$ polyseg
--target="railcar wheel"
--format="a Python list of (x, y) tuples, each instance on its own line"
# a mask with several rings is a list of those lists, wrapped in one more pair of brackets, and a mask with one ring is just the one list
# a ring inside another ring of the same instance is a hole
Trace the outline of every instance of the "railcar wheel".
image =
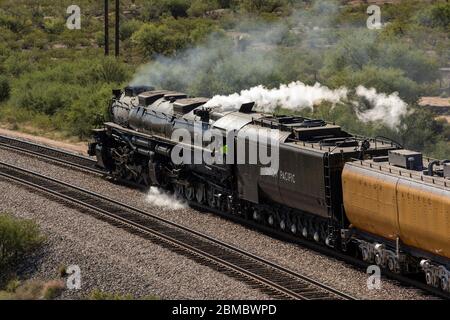
[(381, 266), (382, 266), (382, 259), (381, 254), (377, 252), (375, 255), (375, 261), (376, 265)]
[(448, 291), (449, 287), (449, 282), (447, 278), (445, 277), (441, 277), (440, 282), (440, 288), (444, 291)]
[(393, 257), (389, 257), (387, 263), (387, 265), (388, 269), (392, 272), (396, 272), (396, 265), (395, 261)]
[(260, 220), (260, 216), (259, 212), (255, 209), (253, 212), (253, 216), (252, 214), (253, 219), (257, 221)]
[(429, 271), (428, 270), (425, 274), (425, 278), (427, 285), (432, 286), (433, 284), (433, 277), (431, 272)]
[(370, 257), (369, 253), (369, 250), (365, 247), (364, 246), (361, 250), (361, 253), (363, 261), (367, 262), (367, 260), (368, 262)]

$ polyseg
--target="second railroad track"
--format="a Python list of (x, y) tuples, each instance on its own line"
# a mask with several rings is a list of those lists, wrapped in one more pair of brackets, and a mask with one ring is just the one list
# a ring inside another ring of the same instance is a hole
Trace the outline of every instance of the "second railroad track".
[(50, 197), (56, 198), (77, 207), (104, 220), (127, 229), (141, 236), (164, 246), (171, 250), (188, 257), (198, 262), (246, 283), (276, 299), (324, 300), (329, 299), (350, 300), (354, 298), (342, 292), (301, 274), (297, 273), (238, 248), (181, 225), (172, 222), (136, 208), (129, 206), (88, 190), (65, 183), (28, 170), (5, 163), (0, 162), (0, 178), (11, 180), (41, 192)]
[(90, 158), (60, 150), (47, 146), (6, 136), (0, 135), (0, 147), (21, 152), (24, 153), (33, 155), (37, 157), (80, 169), (94, 173), (103, 174), (103, 171), (96, 167), (96, 161)]

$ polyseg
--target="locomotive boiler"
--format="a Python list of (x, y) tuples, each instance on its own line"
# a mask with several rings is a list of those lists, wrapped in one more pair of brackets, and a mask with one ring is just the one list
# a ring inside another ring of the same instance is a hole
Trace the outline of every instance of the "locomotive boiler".
[[(360, 254), (364, 260), (373, 262), (394, 272), (426, 272), (428, 284), (448, 290), (449, 269), (449, 245), (450, 197), (447, 180), (450, 176), (445, 162), (423, 161), (421, 155), (404, 150), (396, 143), (384, 138), (373, 139), (349, 134), (339, 126), (325, 121), (294, 116), (267, 114), (253, 111), (254, 103), (247, 103), (226, 111), (217, 106), (206, 105), (208, 98), (194, 98), (182, 93), (143, 87), (127, 87), (124, 91), (116, 89), (110, 107), (110, 121), (105, 123), (103, 128), (94, 130), (93, 141), (89, 147), (89, 154), (97, 157), (98, 165), (104, 168), (115, 179), (146, 186), (154, 185), (171, 191), (191, 204), (227, 215), (236, 215), (253, 222), (343, 251)], [(269, 145), (276, 145), (277, 169), (269, 174), (261, 174), (268, 165), (260, 161), (252, 162), (250, 157)], [(215, 161), (174, 161), (174, 155), (195, 155), (196, 151), (214, 155)], [(196, 138), (211, 130), (222, 134), (196, 143)], [(212, 141), (220, 142), (220, 149), (210, 150)], [(180, 130), (188, 135), (189, 139), (180, 139)], [(430, 162), (430, 168), (422, 168)]]

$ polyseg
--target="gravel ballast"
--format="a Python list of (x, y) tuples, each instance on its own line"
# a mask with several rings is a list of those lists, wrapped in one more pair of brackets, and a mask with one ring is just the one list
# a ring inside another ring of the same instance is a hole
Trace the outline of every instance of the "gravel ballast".
[(15, 216), (34, 220), (40, 227), (46, 238), (43, 248), (35, 253), (30, 261), (18, 270), (21, 277), (38, 279), (46, 281), (60, 278), (60, 268), (76, 264), (81, 270), (81, 290), (64, 290), (62, 298), (86, 298), (95, 289), (110, 293), (130, 294), (137, 298), (156, 296), (165, 299), (243, 299), (248, 297), (254, 299), (268, 299), (266, 295), (251, 289), (244, 284), (151, 242), (133, 234), (58, 203), (51, 201), (45, 197), (8, 181), (0, 180), (0, 188), (2, 192), (2, 200), (0, 204), (0, 212), (9, 212)]
[[(378, 290), (368, 290), (367, 285), (368, 274), (342, 262), (294, 244), (283, 242), (211, 214), (204, 213), (188, 208), (174, 210), (161, 207), (149, 202), (145, 193), (131, 188), (114, 184), (100, 177), (52, 164), (15, 152), (0, 149), (0, 160), (44, 174), (102, 194), (178, 223), (182, 224), (229, 243), (269, 260), (280, 264), (292, 270), (300, 272), (361, 299), (426, 299), (431, 298), (419, 290), (405, 287), (392, 280), (382, 278), (382, 287)], [(217, 295), (211, 291), (212, 295), (202, 296), (210, 298), (224, 298), (225, 292), (237, 295), (241, 298), (253, 298), (244, 293), (249, 288), (241, 283), (241, 292), (227, 290), (230, 285), (218, 284), (231, 279), (221, 274), (215, 283)], [(96, 245), (115, 246), (124, 238), (136, 236), (126, 235), (125, 231), (110, 226), (102, 222), (97, 222), (108, 227), (108, 244), (100, 237), (94, 236)], [(14, 199), (16, 195), (13, 191), (7, 201), (3, 201), (0, 209), (7, 210), (13, 206), (14, 212), (26, 212), (30, 209), (37, 208), (36, 205), (24, 209), (36, 196), (18, 202)], [(95, 223), (95, 219), (72, 212), (75, 228), (72, 224), (65, 226), (67, 234), (74, 234), (72, 229), (84, 229)], [(68, 209), (58, 209), (62, 211), (55, 215), (45, 212), (39, 215), (39, 223), (44, 224), (49, 228), (55, 225), (56, 229), (61, 222), (61, 214), (72, 211)], [(162, 291), (167, 287), (166, 297), (194, 298), (192, 293), (185, 295), (185, 291), (171, 291), (177, 286), (177, 282), (170, 284), (172, 279), (166, 279), (158, 289)], [(203, 272), (198, 277), (195, 273), (196, 264), (189, 260), (179, 273), (184, 274), (187, 283), (196, 283), (201, 280)], [(110, 250), (101, 250), (103, 259), (108, 259), (109, 254), (116, 257), (119, 251), (121, 256), (125, 251)], [(137, 261), (134, 267), (139, 270), (152, 269), (153, 260), (152, 264), (146, 264), (140, 265)], [(117, 276), (113, 270), (116, 265), (103, 266), (111, 276)], [(141, 248), (148, 245), (141, 240), (135, 239)], [(43, 207), (55, 205), (45, 199)], [(174, 261), (187, 259), (176, 255)], [(73, 237), (67, 235), (67, 241), (74, 241)], [(158, 255), (152, 255), (153, 259), (157, 256), (159, 262), (159, 252), (157, 248)], [(80, 243), (90, 238), (80, 238)], [(265, 296), (257, 292), (256, 296), (260, 297)], [(8, 189), (5, 194), (11, 194)]]

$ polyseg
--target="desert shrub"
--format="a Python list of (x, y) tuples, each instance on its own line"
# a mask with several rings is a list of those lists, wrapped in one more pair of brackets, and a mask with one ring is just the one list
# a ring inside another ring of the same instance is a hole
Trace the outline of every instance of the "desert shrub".
[(134, 42), (144, 55), (149, 56), (156, 54), (164, 54), (166, 55), (171, 54), (178, 48), (183, 47), (183, 39), (179, 36), (172, 35), (167, 27), (163, 25), (145, 24), (133, 35), (133, 40)]
[(43, 287), (43, 293), (42, 295), (44, 299), (49, 300), (50, 300), (54, 299), (61, 294), (65, 287), (64, 283), (62, 281), (58, 280), (53, 280), (45, 283)]
[(14, 279), (9, 282), (4, 291), (0, 291), (0, 300), (35, 300), (42, 299), (49, 300), (54, 299), (61, 294), (64, 289), (64, 282), (57, 280), (53, 280), (46, 282), (38, 280), (29, 280), (22, 282), (16, 279)]
[(87, 92), (74, 102), (68, 109), (63, 111), (55, 120), (55, 125), (60, 128), (64, 129), (65, 131), (82, 139), (86, 139), (90, 136), (92, 128), (100, 126), (105, 119), (105, 117), (111, 95), (111, 87), (107, 86), (99, 88), (93, 88), (93, 92)]
[(26, 54), (12, 54), (4, 61), (3, 66), (5, 70), (6, 73), (12, 76), (16, 77), (33, 69), (32, 68), (29, 58)]
[(62, 83), (52, 82), (51, 83), (45, 82), (40, 82), (42, 83), (25, 84), (25, 88), (16, 94), (15, 95), (13, 101), (19, 107), (37, 112), (41, 112), (48, 115), (52, 115), (59, 110), (66, 108), (71, 105), (72, 101), (77, 98), (81, 90), (79, 87)]
[(10, 30), (15, 33), (18, 33), (22, 32), (27, 29), (31, 25), (31, 21), (27, 19), (22, 15), (14, 15), (8, 12), (4, 12), (2, 9), (0, 12), (0, 26), (6, 27)]
[(145, 56), (153, 56), (157, 54), (167, 55), (171, 55), (189, 45), (198, 43), (207, 37), (211, 33), (217, 31), (217, 29), (211, 21), (199, 19), (181, 19), (177, 20), (173, 19), (167, 19), (162, 23), (148, 23), (143, 25), (132, 37), (133, 42)]
[(33, 221), (16, 218), (10, 215), (4, 214), (0, 214), (0, 268), (3, 268), (8, 265), (15, 262), (26, 254), (30, 252), (41, 244), (43, 240), (42, 236), (41, 236), (37, 225)]
[(163, 17), (171, 16), (176, 18), (179, 17), (187, 17), (187, 11), (191, 4), (191, 0), (149, 0), (144, 3), (144, 7), (142, 15), (145, 20), (152, 20), (159, 19)]
[(261, 13), (262, 12), (266, 12), (270, 13), (272, 12), (285, 10), (288, 6), (288, 1), (284, 0), (240, 0), (239, 3), (239, 7), (244, 10), (248, 12), (257, 12)]
[(186, 12), (190, 15), (189, 16), (199, 17), (206, 13), (207, 11), (214, 10), (219, 8), (219, 2), (216, 0), (193, 0), (193, 1), (190, 7)]
[(447, 28), (450, 24), (450, 3), (439, 3), (429, 6), (423, 10), (419, 11), (416, 17), (417, 20), (420, 24), (431, 27), (436, 27)]
[(49, 18), (44, 20), (44, 27), (43, 25), (45, 32), (46, 32), (53, 35), (57, 35), (61, 34), (64, 30), (66, 26), (65, 25), (65, 21), (61, 18)]
[(127, 80), (130, 75), (129, 71), (125, 65), (119, 61), (113, 58), (104, 58), (94, 62), (91, 67), (90, 74), (94, 82), (107, 83), (121, 83)]
[(122, 41), (130, 38), (134, 32), (136, 32), (141, 27), (142, 23), (143, 22), (134, 19), (123, 22), (120, 26), (120, 38)]
[(48, 41), (45, 33), (38, 29), (29, 33), (25, 36), (23, 38), (22, 48), (25, 49), (30, 49), (34, 47), (42, 49)]

